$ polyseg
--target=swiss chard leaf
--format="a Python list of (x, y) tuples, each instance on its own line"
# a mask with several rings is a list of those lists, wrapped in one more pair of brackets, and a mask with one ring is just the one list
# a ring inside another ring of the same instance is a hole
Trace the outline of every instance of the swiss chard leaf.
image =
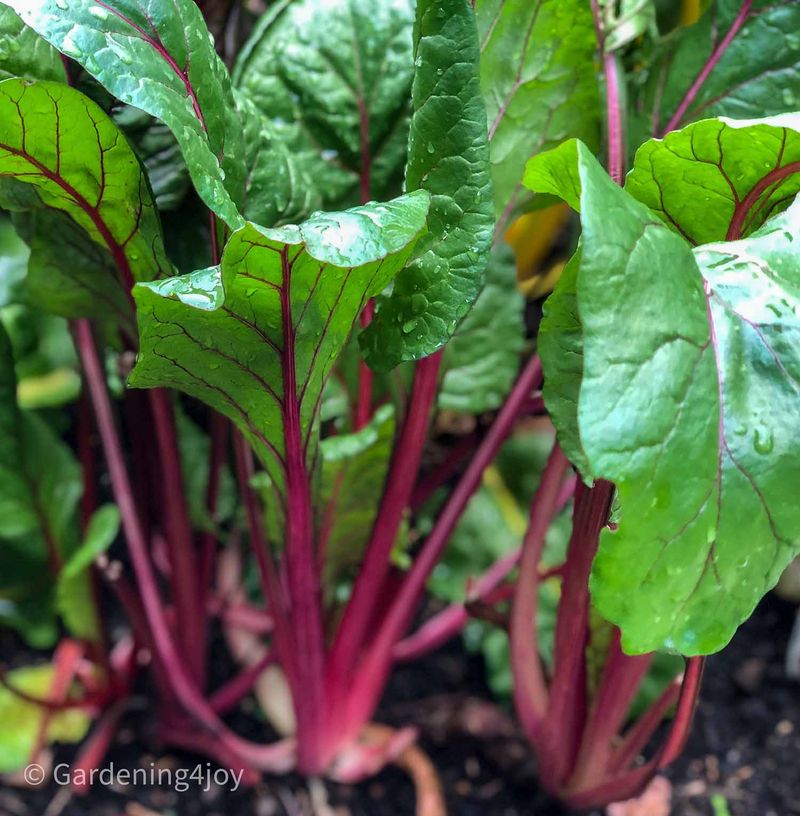
[(243, 223), (238, 211), (244, 185), (244, 146), (227, 71), (217, 55), (200, 10), (192, 0), (173, 0), (169, 4), (156, 0), (3, 0), (34, 30), (63, 53), (75, 60), (117, 98), (165, 122), (177, 140), (198, 192), (206, 205), (234, 229)]
[(449, 339), (480, 293), (494, 225), (485, 107), (480, 95), (478, 40), (474, 17), (468, 0), (419, 0), (414, 31), (415, 71), (412, 92), (413, 107), (406, 182), (407, 190), (427, 189), (431, 194), (430, 234), (420, 243), (417, 257), (397, 278), (391, 296), (380, 305), (377, 315), (360, 337), (365, 356), (372, 369), (386, 371), (403, 361), (422, 358), (436, 351)]
[(592, 580), (593, 596), (601, 613), (622, 628), (625, 649), (637, 653), (660, 649), (691, 655), (713, 652), (723, 646), (800, 549), (800, 511), (791, 489), (800, 477), (800, 446), (794, 431), (800, 418), (798, 396), (800, 377), (800, 279), (794, 238), (800, 225), (800, 204), (796, 203), (744, 240), (704, 245), (694, 249), (641, 203), (615, 185), (584, 146), (572, 144), (534, 160), (527, 178), (538, 189), (558, 193), (561, 176), (565, 198), (578, 197), (583, 228), (582, 250), (577, 272), (577, 306), (583, 330), (583, 373), (574, 425), (587, 459), (590, 477), (610, 479), (618, 486), (622, 516), (617, 530), (604, 530)]
[(54, 572), (71, 550), (75, 509), (82, 490), (80, 471), (69, 449), (37, 415), (20, 410), (17, 403), (17, 384), (10, 340), (0, 325), (0, 618), (16, 628), (36, 647), (50, 646), (56, 634), (52, 600)]
[(519, 362), (525, 339), (524, 314), (524, 300), (518, 288), (513, 256), (509, 248), (505, 245), (490, 257), (483, 289), (472, 309), (459, 326), (444, 352), (443, 366), (444, 374), (438, 396), (438, 407), (465, 413), (477, 414), (498, 408), (513, 385), (519, 369)]
[(283, 492), (285, 436), (293, 432), (286, 424), (294, 414), (308, 463), (316, 459), (318, 414), (324, 383), (366, 301), (382, 290), (406, 263), (419, 237), (424, 233), (429, 201), (428, 194), (418, 191), (385, 204), (371, 204), (340, 213), (316, 215), (302, 225), (269, 230), (250, 223), (230, 236), (220, 267), (134, 288), (141, 335), (140, 355), (129, 384), (140, 387), (173, 386), (199, 398), (233, 420), (239, 426), (265, 464), (272, 483)]
[(487, 107), (495, 202), (498, 218), (510, 206), (523, 203), (525, 191), (521, 184), (525, 164), (531, 156), (555, 146), (565, 138), (576, 137), (594, 146), (599, 143), (600, 104), (594, 64), (597, 45), (590, 4), (580, 0), (477, 0), (475, 8), (481, 43), (481, 85)]
[(321, 546), (324, 553), (324, 586), (333, 593), (348, 569), (360, 563), (369, 537), (382, 493), (390, 459), (395, 428), (394, 410), (390, 405), (380, 407), (372, 420), (359, 432), (329, 437), (321, 442), (322, 459), (320, 495), (321, 517), (319, 525), (321, 532)]
[(696, 25), (679, 29), (659, 46), (647, 80), (634, 102), (633, 148), (647, 138), (699, 119), (720, 116), (747, 118), (769, 116), (796, 109), (800, 98), (800, 6), (792, 0), (756, 0), (749, 4), (741, 0), (715, 0)]
[(244, 194), (244, 214), (247, 219), (265, 226), (274, 226), (286, 223), (296, 223), (306, 218), (314, 211), (322, 207), (323, 200), (318, 188), (318, 181), (312, 174), (312, 163), (297, 155), (293, 146), (284, 142), (279, 130), (268, 117), (261, 113), (249, 97), (239, 90), (236, 97), (244, 130), (246, 153), (247, 177)]
[(399, 192), (406, 152), (409, 114), (408, 98), (413, 74), (411, 35), (414, 3), (409, 0), (300, 0), (290, 3), (280, 2), (264, 15), (241, 55), (233, 75), (236, 83), (271, 121), (277, 140), (285, 143), (299, 168), (311, 178), (326, 208), (339, 208), (375, 198), (384, 200)]
[[(0, 686), (0, 720), (4, 725), (0, 737), (0, 773), (9, 773), (20, 769), (29, 761), (43, 727), (45, 728), (46, 742), (81, 742), (88, 731), (91, 722), (88, 714), (75, 708), (52, 713), (47, 721), (48, 712), (44, 708), (24, 700), (7, 688)], [(54, 667), (48, 664), (15, 669), (7, 674), (7, 681), (12, 688), (35, 697), (47, 698), (54, 678)]]
[(758, 228), (770, 217), (788, 206), (800, 190), (800, 114), (788, 114), (764, 120), (704, 120), (669, 134), (662, 140), (649, 140), (637, 152), (633, 169), (626, 181), (625, 189), (655, 212), (672, 228), (694, 245), (744, 236)]
[(119, 511), (115, 505), (105, 505), (97, 510), (91, 518), (82, 544), (72, 554), (64, 565), (58, 577), (56, 592), (56, 605), (66, 627), (75, 637), (86, 640), (98, 640), (102, 631), (98, 620), (91, 582), (91, 568), (96, 558), (106, 551), (112, 544), (118, 533), (120, 521)]
[(15, 77), (49, 80), (63, 82), (67, 79), (66, 69), (61, 54), (31, 29), (7, 6), (0, 5), (0, 79)]
[[(97, 105), (72, 88), (54, 83), (10, 79), (0, 82), (0, 179), (3, 205), (9, 209), (30, 210), (53, 209), (63, 217), (43, 216), (43, 227), (65, 240), (65, 264), (58, 270), (64, 291), (52, 293), (47, 305), (71, 317), (80, 312), (95, 314), (98, 308), (115, 309), (126, 299), (121, 284), (155, 278), (171, 268), (164, 252), (159, 221), (141, 165), (119, 130)], [(44, 251), (41, 260), (32, 259), (32, 266), (54, 267), (54, 234), (34, 230), (32, 243)], [(79, 248), (81, 230), (110, 256), (116, 270), (107, 262), (87, 268), (84, 260), (97, 254), (94, 249)], [(77, 230), (65, 220), (66, 215), (81, 229)]]

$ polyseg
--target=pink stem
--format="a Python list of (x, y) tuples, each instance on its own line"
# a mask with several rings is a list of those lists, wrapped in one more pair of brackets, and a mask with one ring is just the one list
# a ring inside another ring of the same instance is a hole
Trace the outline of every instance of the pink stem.
[(531, 742), (537, 744), (548, 705), (549, 695), (538, 650), (536, 614), (539, 600), (539, 565), (544, 547), (546, 533), (556, 510), (558, 498), (569, 463), (556, 442), (551, 453), (536, 494), (531, 504), (529, 522), (523, 545), (516, 595), (512, 607), (510, 629), (511, 666), (514, 680), (514, 701), (522, 726)]
[(219, 719), (193, 683), (190, 675), (178, 654), (170, 633), (170, 628), (149, 557), (147, 545), (139, 520), (105, 381), (104, 373), (89, 323), (84, 319), (75, 322), (76, 343), (84, 369), (107, 463), (113, 492), (119, 508), (131, 558), (138, 582), (142, 602), (154, 645), (172, 688), (185, 710), (213, 734), (222, 745), (246, 758), (270, 766), (284, 761), (285, 747), (281, 745), (269, 746), (254, 745), (232, 733)]
[(166, 538), (170, 563), (170, 581), (174, 594), (178, 630), (181, 634), (181, 649), (192, 675), (201, 687), (205, 672), (201, 662), (204, 654), (205, 612), (201, 607), (197, 577), (197, 561), (189, 518), (172, 409), (167, 392), (162, 389), (151, 389), (148, 393), (153, 419), (166, 500), (162, 504), (165, 516)]
[(604, 54), (603, 61), (606, 84), (608, 171), (610, 176), (616, 183), (621, 185), (624, 177), (624, 137), (623, 114), (620, 93), (621, 78), (618, 58), (614, 53)]
[(276, 660), (273, 652), (269, 652), (263, 657), (231, 679), (212, 694), (209, 700), (211, 707), (217, 714), (222, 715), (234, 708), (253, 688), (261, 674)]
[(512, 429), (518, 415), (519, 407), (541, 381), (541, 362), (534, 356), (527, 364), (488, 433), (452, 494), (405, 578), (357, 672), (351, 680), (346, 728), (349, 735), (354, 737), (372, 714), (385, 684), (392, 662), (392, 650), (408, 626), (429, 575), (438, 561), (449, 538), (481, 480), (483, 472), (493, 459)]
[(696, 98), (709, 76), (716, 67), (722, 57), (744, 24), (752, 8), (753, 0), (744, 0), (735, 20), (723, 39), (713, 51), (698, 75), (692, 83), (682, 101), (660, 135), (664, 136), (680, 125), (689, 108)]
[(366, 554), (347, 605), (329, 657), (327, 679), (327, 684), (331, 691), (331, 709), (337, 711), (340, 701), (332, 695), (345, 696), (352, 681), (352, 669), (361, 649), (379, 599), (379, 593), (390, 567), (392, 550), (417, 477), (431, 412), (436, 394), (441, 352), (418, 362), (407, 416), (394, 448), (393, 456), (382, 499), (366, 550)]

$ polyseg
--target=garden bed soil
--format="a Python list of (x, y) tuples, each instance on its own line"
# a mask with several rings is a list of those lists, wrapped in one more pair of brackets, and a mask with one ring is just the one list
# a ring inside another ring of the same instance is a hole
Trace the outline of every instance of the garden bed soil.
[[(724, 652), (709, 659), (701, 702), (686, 753), (667, 773), (673, 784), (673, 816), (722, 816), (724, 803), (730, 816), (792, 816), (800, 813), (800, 685), (784, 679), (783, 658), (795, 612), (792, 606), (769, 596)], [(381, 720), (393, 725), (416, 724), (422, 732), (421, 744), (439, 771), (452, 816), (571, 816), (538, 791), (531, 757), (508, 717), (490, 702), (479, 658), (466, 654), (457, 641), (427, 659), (397, 671), (381, 712)], [(184, 794), (158, 789), (117, 790), (98, 786), (85, 797), (75, 797), (54, 785), (33, 790), (7, 786), (0, 788), (0, 816), (292, 816), (323, 813), (304, 781), (293, 776), (265, 780), (258, 788), (230, 793), (217, 787), (203, 793), (193, 786)], [(391, 768), (369, 782), (354, 786), (330, 785), (322, 796), (316, 786), (316, 801), (328, 799), (329, 816), (404, 816), (414, 813), (414, 789), (405, 774)], [(148, 767), (160, 755), (150, 735), (147, 713), (129, 714), (107, 759), (118, 768)], [(169, 751), (157, 761), (191, 768), (198, 759)], [(60, 747), (54, 761), (70, 762), (71, 750)], [(254, 738), (264, 734), (248, 720)]]

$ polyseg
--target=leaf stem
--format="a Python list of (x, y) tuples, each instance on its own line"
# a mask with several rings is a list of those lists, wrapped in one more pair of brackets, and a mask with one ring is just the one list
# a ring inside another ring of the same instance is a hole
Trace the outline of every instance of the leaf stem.
[(525, 367), (488, 433), (453, 492), (406, 576), (361, 664), (350, 686), (346, 730), (353, 737), (372, 714), (382, 691), (392, 663), (392, 650), (407, 628), (426, 583), (463, 512), (480, 483), (484, 470), (492, 461), (514, 426), (521, 405), (527, 400), (531, 391), (541, 383), (542, 371), (539, 357), (532, 357)]
[(671, 131), (679, 127), (689, 108), (695, 100), (705, 82), (716, 67), (720, 60), (743, 26), (752, 9), (753, 0), (744, 0), (740, 9), (733, 23), (723, 39), (712, 52), (697, 76), (688, 89), (686, 94), (673, 115), (660, 134), (662, 137)]

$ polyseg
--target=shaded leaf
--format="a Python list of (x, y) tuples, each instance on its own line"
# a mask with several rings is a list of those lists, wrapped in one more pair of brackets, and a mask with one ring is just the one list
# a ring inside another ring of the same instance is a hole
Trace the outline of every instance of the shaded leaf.
[(310, 164), (289, 145), (283, 141), (279, 130), (267, 116), (263, 115), (246, 95), (240, 91), (236, 96), (243, 125), (246, 150), (247, 177), (244, 194), (244, 214), (247, 219), (265, 226), (274, 226), (286, 223), (295, 223), (306, 218), (314, 211), (322, 207), (323, 199), (318, 187), (318, 179), (313, 177)]
[[(748, 14), (742, 0), (716, 0), (695, 25), (679, 29), (660, 44), (646, 82), (634, 101), (633, 148), (652, 135), (661, 135), (668, 124), (674, 128), (699, 119), (721, 116), (744, 118), (770, 116), (797, 109), (800, 97), (800, 6), (792, 0), (755, 0)], [(696, 93), (691, 88), (699, 79), (700, 83)]]
[(321, 515), (320, 524), (324, 563), (323, 585), (332, 593), (347, 570), (361, 562), (381, 497), (391, 454), (395, 427), (394, 409), (389, 405), (379, 408), (372, 420), (359, 432), (334, 436), (321, 441), (322, 458), (320, 496)]
[(593, 597), (602, 615), (621, 627), (626, 650), (639, 653), (660, 649), (692, 655), (720, 650), (800, 549), (800, 511), (790, 488), (800, 477), (800, 452), (795, 431), (798, 421), (800, 279), (794, 237), (800, 224), (800, 204), (795, 204), (742, 241), (704, 245), (693, 249), (643, 205), (615, 185), (584, 146), (572, 144), (555, 156), (536, 157), (531, 174), (540, 180), (556, 176), (541, 170), (552, 160), (559, 171), (566, 169), (561, 160), (571, 151), (575, 161), (566, 196), (579, 189), (584, 244), (577, 274), (577, 304), (584, 335), (583, 375), (578, 402), (577, 427), (592, 477), (612, 480), (620, 491), (621, 515), (617, 531), (604, 530), (592, 580)]
[(490, 257), (483, 289), (472, 309), (461, 323), (445, 349), (443, 364), (444, 374), (438, 397), (438, 407), (466, 413), (480, 413), (498, 408), (513, 385), (519, 369), (520, 356), (524, 345), (525, 331), (523, 316), (524, 300), (517, 287), (513, 255), (508, 247), (504, 246)]
[(65, 66), (60, 53), (31, 29), (7, 6), (0, 4), (0, 79), (11, 77), (20, 77), (65, 82), (67, 78)]
[(399, 193), (407, 145), (409, 110), (408, 99), (413, 73), (412, 41), (413, 2), (409, 0), (298, 0), (292, 3), (278, 2), (265, 14), (239, 57), (234, 73), (235, 82), (271, 121), (275, 140), (284, 143), (294, 158), (297, 169), (312, 179), (325, 207), (336, 209), (374, 198), (383, 200)]
[(117, 98), (163, 121), (177, 139), (197, 190), (205, 204), (233, 229), (243, 222), (238, 210), (244, 183), (244, 147), (227, 71), (216, 53), (201, 12), (192, 0), (173, 0), (167, 4), (156, 0), (4, 0), (5, 4), (16, 10), (27, 24), (59, 50), (76, 61)]
[(83, 542), (71, 555), (64, 565), (58, 577), (56, 592), (56, 605), (66, 627), (74, 637), (89, 640), (97, 640), (101, 631), (91, 583), (91, 568), (97, 557), (106, 551), (114, 541), (119, 531), (120, 520), (119, 511), (115, 505), (104, 505), (95, 512), (90, 520)]
[(413, 108), (406, 179), (407, 190), (425, 189), (431, 193), (430, 233), (420, 244), (416, 259), (399, 274), (390, 296), (382, 302), (374, 319), (360, 337), (363, 352), (372, 369), (385, 372), (403, 361), (418, 359), (434, 353), (449, 339), (480, 293), (494, 225), (485, 109), (480, 94), (478, 70), (479, 54), (474, 17), (468, 0), (418, 0), (414, 35), (416, 67), (412, 92)]
[(284, 423), (297, 420), (308, 462), (315, 462), (319, 404), (326, 379), (367, 299), (381, 291), (405, 264), (424, 228), (429, 202), (426, 192), (416, 192), (384, 204), (373, 204), (334, 214), (318, 214), (302, 225), (268, 229), (249, 224), (232, 235), (225, 249), (220, 267), (135, 288), (142, 347), (129, 383), (136, 387), (173, 386), (199, 398), (234, 421), (254, 447), (280, 493), (284, 482), (284, 436), (293, 433)]
[(475, 7), (481, 46), (481, 86), (487, 108), (496, 211), (498, 218), (511, 205), (523, 203), (528, 193), (521, 185), (525, 164), (530, 157), (570, 137), (580, 138), (591, 145), (599, 145), (600, 105), (595, 65), (596, 37), (590, 4), (581, 0), (477, 0)]

